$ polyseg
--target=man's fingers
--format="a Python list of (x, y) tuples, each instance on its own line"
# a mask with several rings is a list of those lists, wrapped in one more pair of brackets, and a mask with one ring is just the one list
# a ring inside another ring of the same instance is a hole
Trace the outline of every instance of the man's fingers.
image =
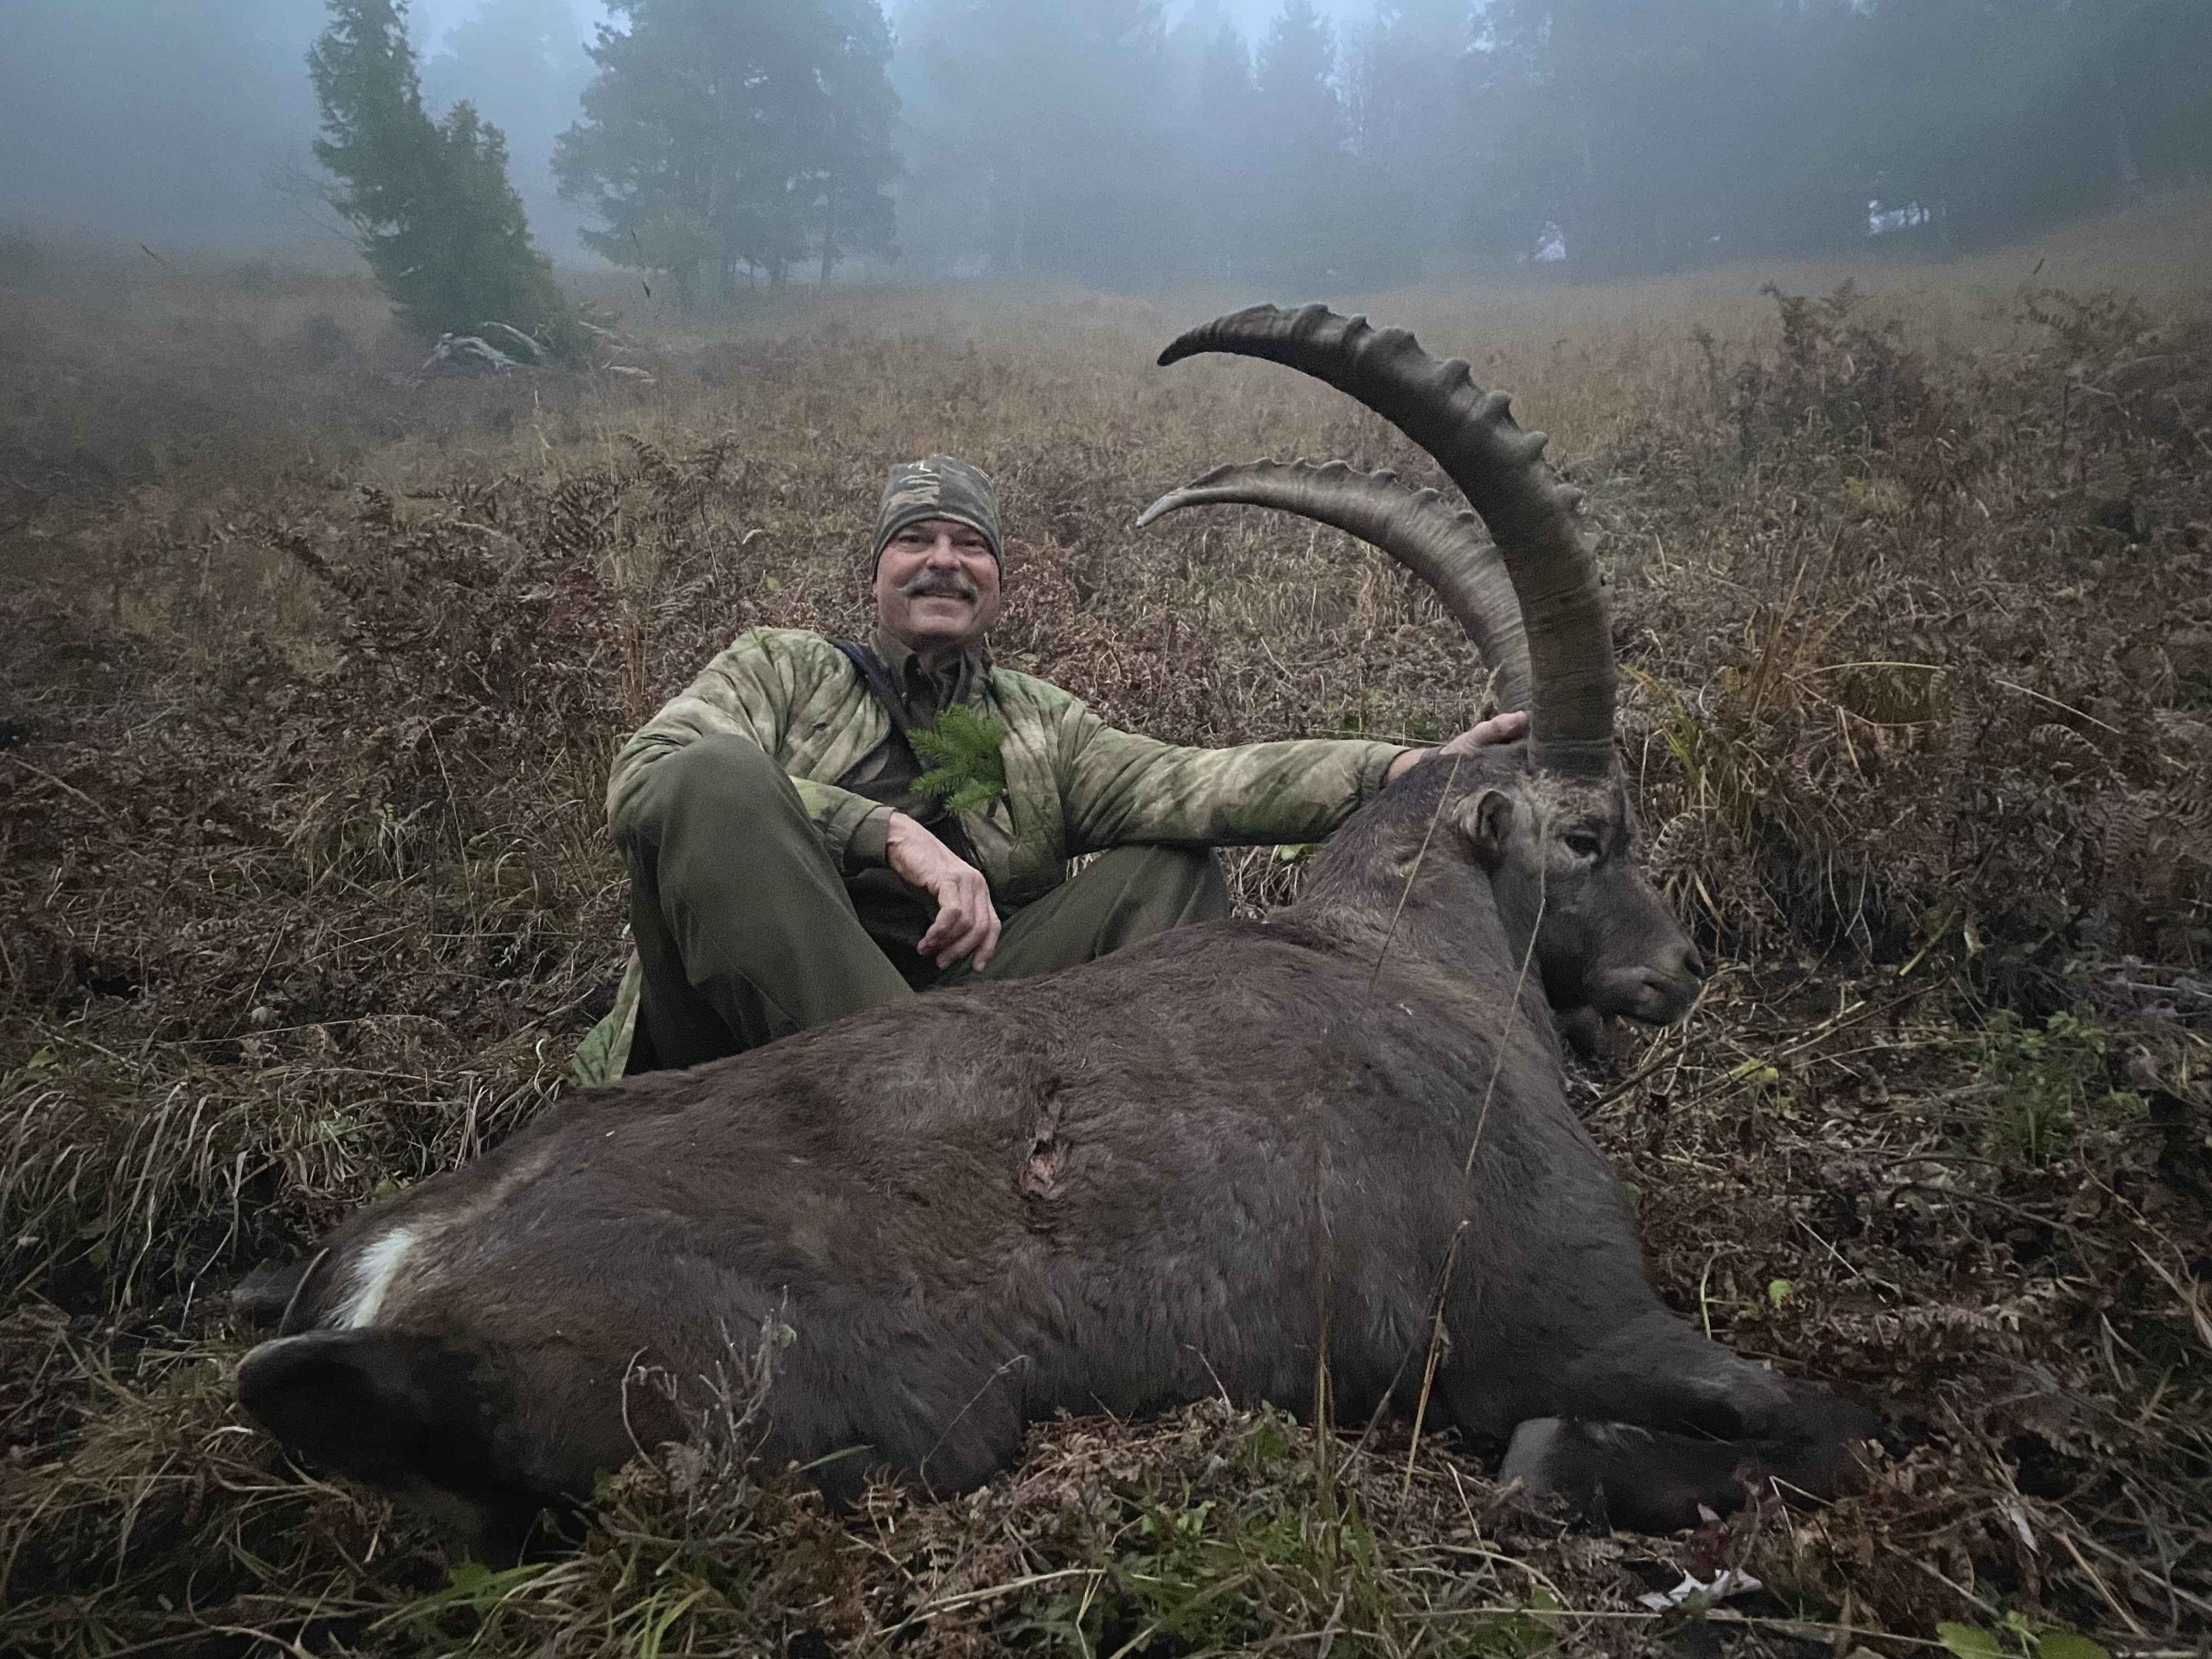
[(940, 968), (949, 968), (974, 952), (977, 969), (984, 965), (995, 945), (1000, 925), (986, 883), (979, 873), (964, 866), (938, 890), (939, 912), (916, 948), (920, 953), (932, 957)]
[(995, 945), (1000, 925), (987, 883), (979, 877), (974, 880), (971, 903), (972, 926), (953, 960), (973, 956), (972, 966), (979, 969), (986, 963)]
[(994, 951), (1001, 927), (987, 880), (981, 872), (956, 856), (923, 827), (895, 812), (886, 854), (894, 873), (909, 886), (927, 894), (938, 906), (936, 914), (917, 944), (917, 952), (947, 968), (973, 954), (976, 969), (984, 966)]
[(951, 902), (941, 908), (933, 932), (940, 935), (933, 942), (926, 939), (924, 948), (927, 952), (932, 954), (940, 968), (949, 966), (969, 948), (975, 928), (975, 920), (963, 904)]
[(1525, 735), (1530, 718), (1526, 711), (1510, 711), (1479, 723), (1473, 732), (1474, 746), (1480, 747), (1512, 742)]
[(918, 945), (918, 950), (924, 954), (937, 954), (947, 951), (968, 939), (977, 926), (972, 909), (956, 898), (941, 902), (937, 915)]
[(1482, 748), (1511, 743), (1526, 735), (1529, 716), (1523, 711), (1510, 711), (1480, 722), (1443, 745), (1442, 753), (1464, 755)]
[(974, 954), (972, 965), (975, 971), (981, 972), (988, 963), (994, 953), (1002, 933), (1002, 925), (994, 910), (989, 914), (982, 941)]
[(974, 966), (980, 969), (988, 959), (990, 946), (995, 944), (995, 915), (987, 912), (984, 916), (967, 918), (948, 945), (936, 957), (939, 968), (950, 968), (972, 955), (975, 957)]
[(916, 947), (921, 953), (932, 954), (943, 951), (968, 931), (971, 918), (958, 890), (949, 886), (934, 895), (939, 903), (938, 911)]

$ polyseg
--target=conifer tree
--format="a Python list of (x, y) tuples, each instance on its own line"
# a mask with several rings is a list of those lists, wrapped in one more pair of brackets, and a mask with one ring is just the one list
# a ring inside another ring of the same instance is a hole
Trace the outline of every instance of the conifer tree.
[(896, 258), (896, 213), (886, 187), (901, 170), (893, 136), (898, 103), (887, 79), (893, 44), (884, 15), (874, 0), (836, 0), (829, 8), (830, 46), (822, 75), (825, 128), (817, 159), (821, 218), (817, 245), (820, 283), (829, 284), (839, 258), (853, 252)]
[(1323, 167), (1342, 155), (1347, 131), (1343, 105), (1334, 82), (1336, 52), (1334, 31), (1310, 0), (1285, 0), (1260, 48), (1255, 63), (1256, 113), (1283, 165), (1291, 167)]
[(1185, 216), (1174, 188), (1175, 131), (1168, 119), (1170, 85), (1160, 0), (927, 0), (902, 14), (901, 48), (918, 59), (929, 112), (910, 172), (933, 204), (915, 234), (933, 237), (939, 262), (1017, 274), (1129, 283), (1153, 278), (1184, 250)]
[(317, 159), (337, 181), (329, 203), (353, 229), (361, 250), (404, 325), (426, 340), (496, 322), (522, 331), (553, 356), (571, 354), (579, 344), (576, 314), (553, 277), (549, 260), (532, 246), (522, 204), (507, 180), (505, 137), (464, 100), (442, 122), (432, 119), (422, 105), (416, 56), (405, 28), (405, 0), (329, 0), (331, 21), (309, 53), (309, 72), (322, 112), (322, 135), (313, 146)]
[(593, 70), (586, 49), (586, 28), (570, 0), (480, 0), (474, 15), (447, 29), (435, 52), (421, 65), (423, 98), (434, 114), (466, 98), (484, 120), (498, 125), (508, 142), (508, 175), (526, 206), (535, 238), (543, 248), (574, 250), (581, 217), (558, 196), (550, 163), (556, 135), (574, 120), (580, 94)]
[(761, 273), (780, 286), (800, 261), (817, 256), (825, 281), (842, 256), (896, 253), (887, 185), (899, 169), (890, 135), (897, 105), (884, 75), (891, 43), (877, 0), (610, 0), (624, 27), (602, 25), (590, 53), (599, 70), (582, 96), (583, 118), (561, 136), (554, 163), (564, 195), (586, 205), (604, 228), (584, 233), (586, 243), (614, 262), (665, 272), (687, 307), (711, 280), (722, 294)]
[(1250, 258), (1275, 279), (1316, 295), (1343, 292), (1350, 282), (1346, 257), (1353, 242), (1346, 225), (1362, 208), (1346, 148), (1348, 131), (1343, 104), (1334, 82), (1336, 46), (1332, 28), (1309, 0), (1285, 0), (1255, 56), (1253, 110), (1261, 137), (1258, 149), (1259, 185), (1249, 224)]
[(1232, 22), (1215, 6), (1208, 16), (1197, 7), (1185, 21), (1185, 28), (1205, 31), (1191, 42), (1190, 98), (1185, 147), (1192, 193), (1206, 200), (1207, 210), (1193, 216), (1194, 234), (1204, 255), (1203, 274), (1221, 280), (1236, 280), (1251, 270), (1249, 225), (1259, 155), (1249, 50)]
[(931, 767), (915, 780), (916, 790), (940, 799), (955, 813), (973, 813), (1006, 793), (1006, 780), (1002, 750), (1009, 729), (1003, 721), (961, 703), (948, 705), (933, 727), (916, 727), (908, 733), (913, 748)]

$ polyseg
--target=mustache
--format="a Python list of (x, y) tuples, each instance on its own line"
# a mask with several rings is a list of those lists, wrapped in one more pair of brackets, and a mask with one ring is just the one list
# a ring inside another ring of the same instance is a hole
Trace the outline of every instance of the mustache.
[(901, 587), (901, 592), (908, 598), (940, 597), (963, 599), (973, 603), (980, 602), (980, 591), (975, 583), (963, 573), (957, 571), (924, 571), (909, 579)]

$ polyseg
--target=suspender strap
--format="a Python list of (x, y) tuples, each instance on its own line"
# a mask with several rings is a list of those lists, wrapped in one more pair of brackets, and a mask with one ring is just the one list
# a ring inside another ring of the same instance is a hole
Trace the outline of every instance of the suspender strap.
[(850, 660), (863, 681), (889, 716), (893, 730), (903, 742), (911, 727), (904, 703), (891, 684), (887, 671), (869, 647), (854, 641), (840, 638), (831, 641), (837, 649)]

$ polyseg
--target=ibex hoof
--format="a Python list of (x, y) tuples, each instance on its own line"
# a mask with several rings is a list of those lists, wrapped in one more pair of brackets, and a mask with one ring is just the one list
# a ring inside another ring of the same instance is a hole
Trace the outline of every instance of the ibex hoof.
[(1519, 1479), (1531, 1496), (1557, 1495), (1576, 1518), (1591, 1525), (1662, 1534), (1697, 1524), (1704, 1512), (1723, 1512), (1741, 1507), (1747, 1495), (1738, 1475), (1748, 1459), (1728, 1443), (1692, 1441), (1630, 1425), (1550, 1418), (1525, 1421), (1517, 1427), (1500, 1470), (1501, 1480)]
[(1570, 1426), (1565, 1419), (1553, 1417), (1525, 1419), (1516, 1426), (1498, 1474), (1502, 1485), (1519, 1480), (1528, 1492), (1540, 1495), (1558, 1491), (1554, 1468)]

